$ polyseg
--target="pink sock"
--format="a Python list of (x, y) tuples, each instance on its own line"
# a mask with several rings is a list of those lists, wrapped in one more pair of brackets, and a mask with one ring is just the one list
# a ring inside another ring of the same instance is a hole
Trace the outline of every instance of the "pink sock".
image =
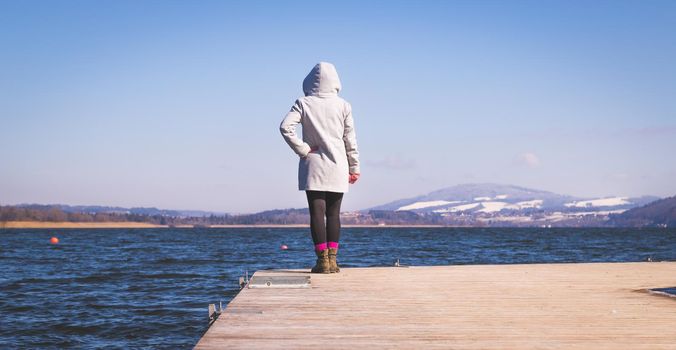
[(319, 252), (327, 249), (327, 244), (325, 241), (324, 243), (316, 244), (315, 245), (315, 250)]
[(339, 243), (337, 242), (328, 242), (328, 248), (337, 249), (338, 249)]

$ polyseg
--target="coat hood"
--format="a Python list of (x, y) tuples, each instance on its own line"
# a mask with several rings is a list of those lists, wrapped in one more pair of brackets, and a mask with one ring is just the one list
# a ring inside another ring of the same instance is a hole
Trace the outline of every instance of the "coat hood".
[(320, 62), (313, 67), (313, 68), (303, 81), (303, 91), (306, 96), (319, 96), (321, 97), (335, 95), (341, 90), (341, 84), (337, 72), (333, 64), (325, 62)]

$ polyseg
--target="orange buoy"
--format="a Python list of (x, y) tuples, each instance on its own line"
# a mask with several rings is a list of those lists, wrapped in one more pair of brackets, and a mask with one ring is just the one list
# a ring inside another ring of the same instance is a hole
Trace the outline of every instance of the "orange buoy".
[(288, 246), (283, 244), (280, 246), (281, 251), (282, 250), (288, 250)]
[(52, 244), (57, 244), (59, 243), (59, 239), (56, 237), (51, 237), (50, 242)]

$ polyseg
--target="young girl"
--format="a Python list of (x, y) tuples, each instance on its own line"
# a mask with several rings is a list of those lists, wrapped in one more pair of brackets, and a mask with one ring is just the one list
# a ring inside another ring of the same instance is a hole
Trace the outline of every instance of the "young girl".
[[(306, 191), (311, 220), (311, 232), (317, 258), (316, 264), (310, 272), (317, 273), (329, 273), (340, 272), (336, 260), (340, 231), (340, 209), (343, 193), (348, 192), (348, 184), (354, 184), (360, 175), (357, 145), (353, 119), (350, 104), (337, 95), (342, 86), (335, 68), (331, 63), (320, 62), (312, 69), (303, 82), (304, 97), (298, 99), (280, 125), (280, 130), (286, 142), (300, 158), (298, 174), (299, 190)], [(302, 124), (302, 140), (297, 136), (295, 128), (298, 124)]]

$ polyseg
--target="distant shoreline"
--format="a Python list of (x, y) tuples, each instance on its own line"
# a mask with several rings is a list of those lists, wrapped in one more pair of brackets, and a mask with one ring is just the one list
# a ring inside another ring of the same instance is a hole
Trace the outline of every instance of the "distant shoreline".
[(7, 221), (5, 222), (0, 222), (0, 229), (7, 228), (47, 228), (51, 229), (64, 228), (149, 228), (168, 227), (165, 225), (157, 225), (148, 223), (134, 222), (52, 222), (30, 221)]
[[(19, 229), (23, 228), (30, 229), (58, 229), (81, 228), (91, 229), (102, 228), (167, 228), (171, 227), (176, 228), (192, 228), (196, 227), (205, 228), (308, 228), (309, 224), (276, 224), (226, 225), (177, 225), (173, 226), (136, 222), (50, 222), (28, 221), (8, 221), (6, 222), (0, 222), (0, 229)], [(405, 228), (410, 227), (421, 228), (448, 227), (441, 225), (341, 225), (345, 228), (355, 227), (358, 228), (384, 228), (382, 227), (393, 228), (400, 227)]]

